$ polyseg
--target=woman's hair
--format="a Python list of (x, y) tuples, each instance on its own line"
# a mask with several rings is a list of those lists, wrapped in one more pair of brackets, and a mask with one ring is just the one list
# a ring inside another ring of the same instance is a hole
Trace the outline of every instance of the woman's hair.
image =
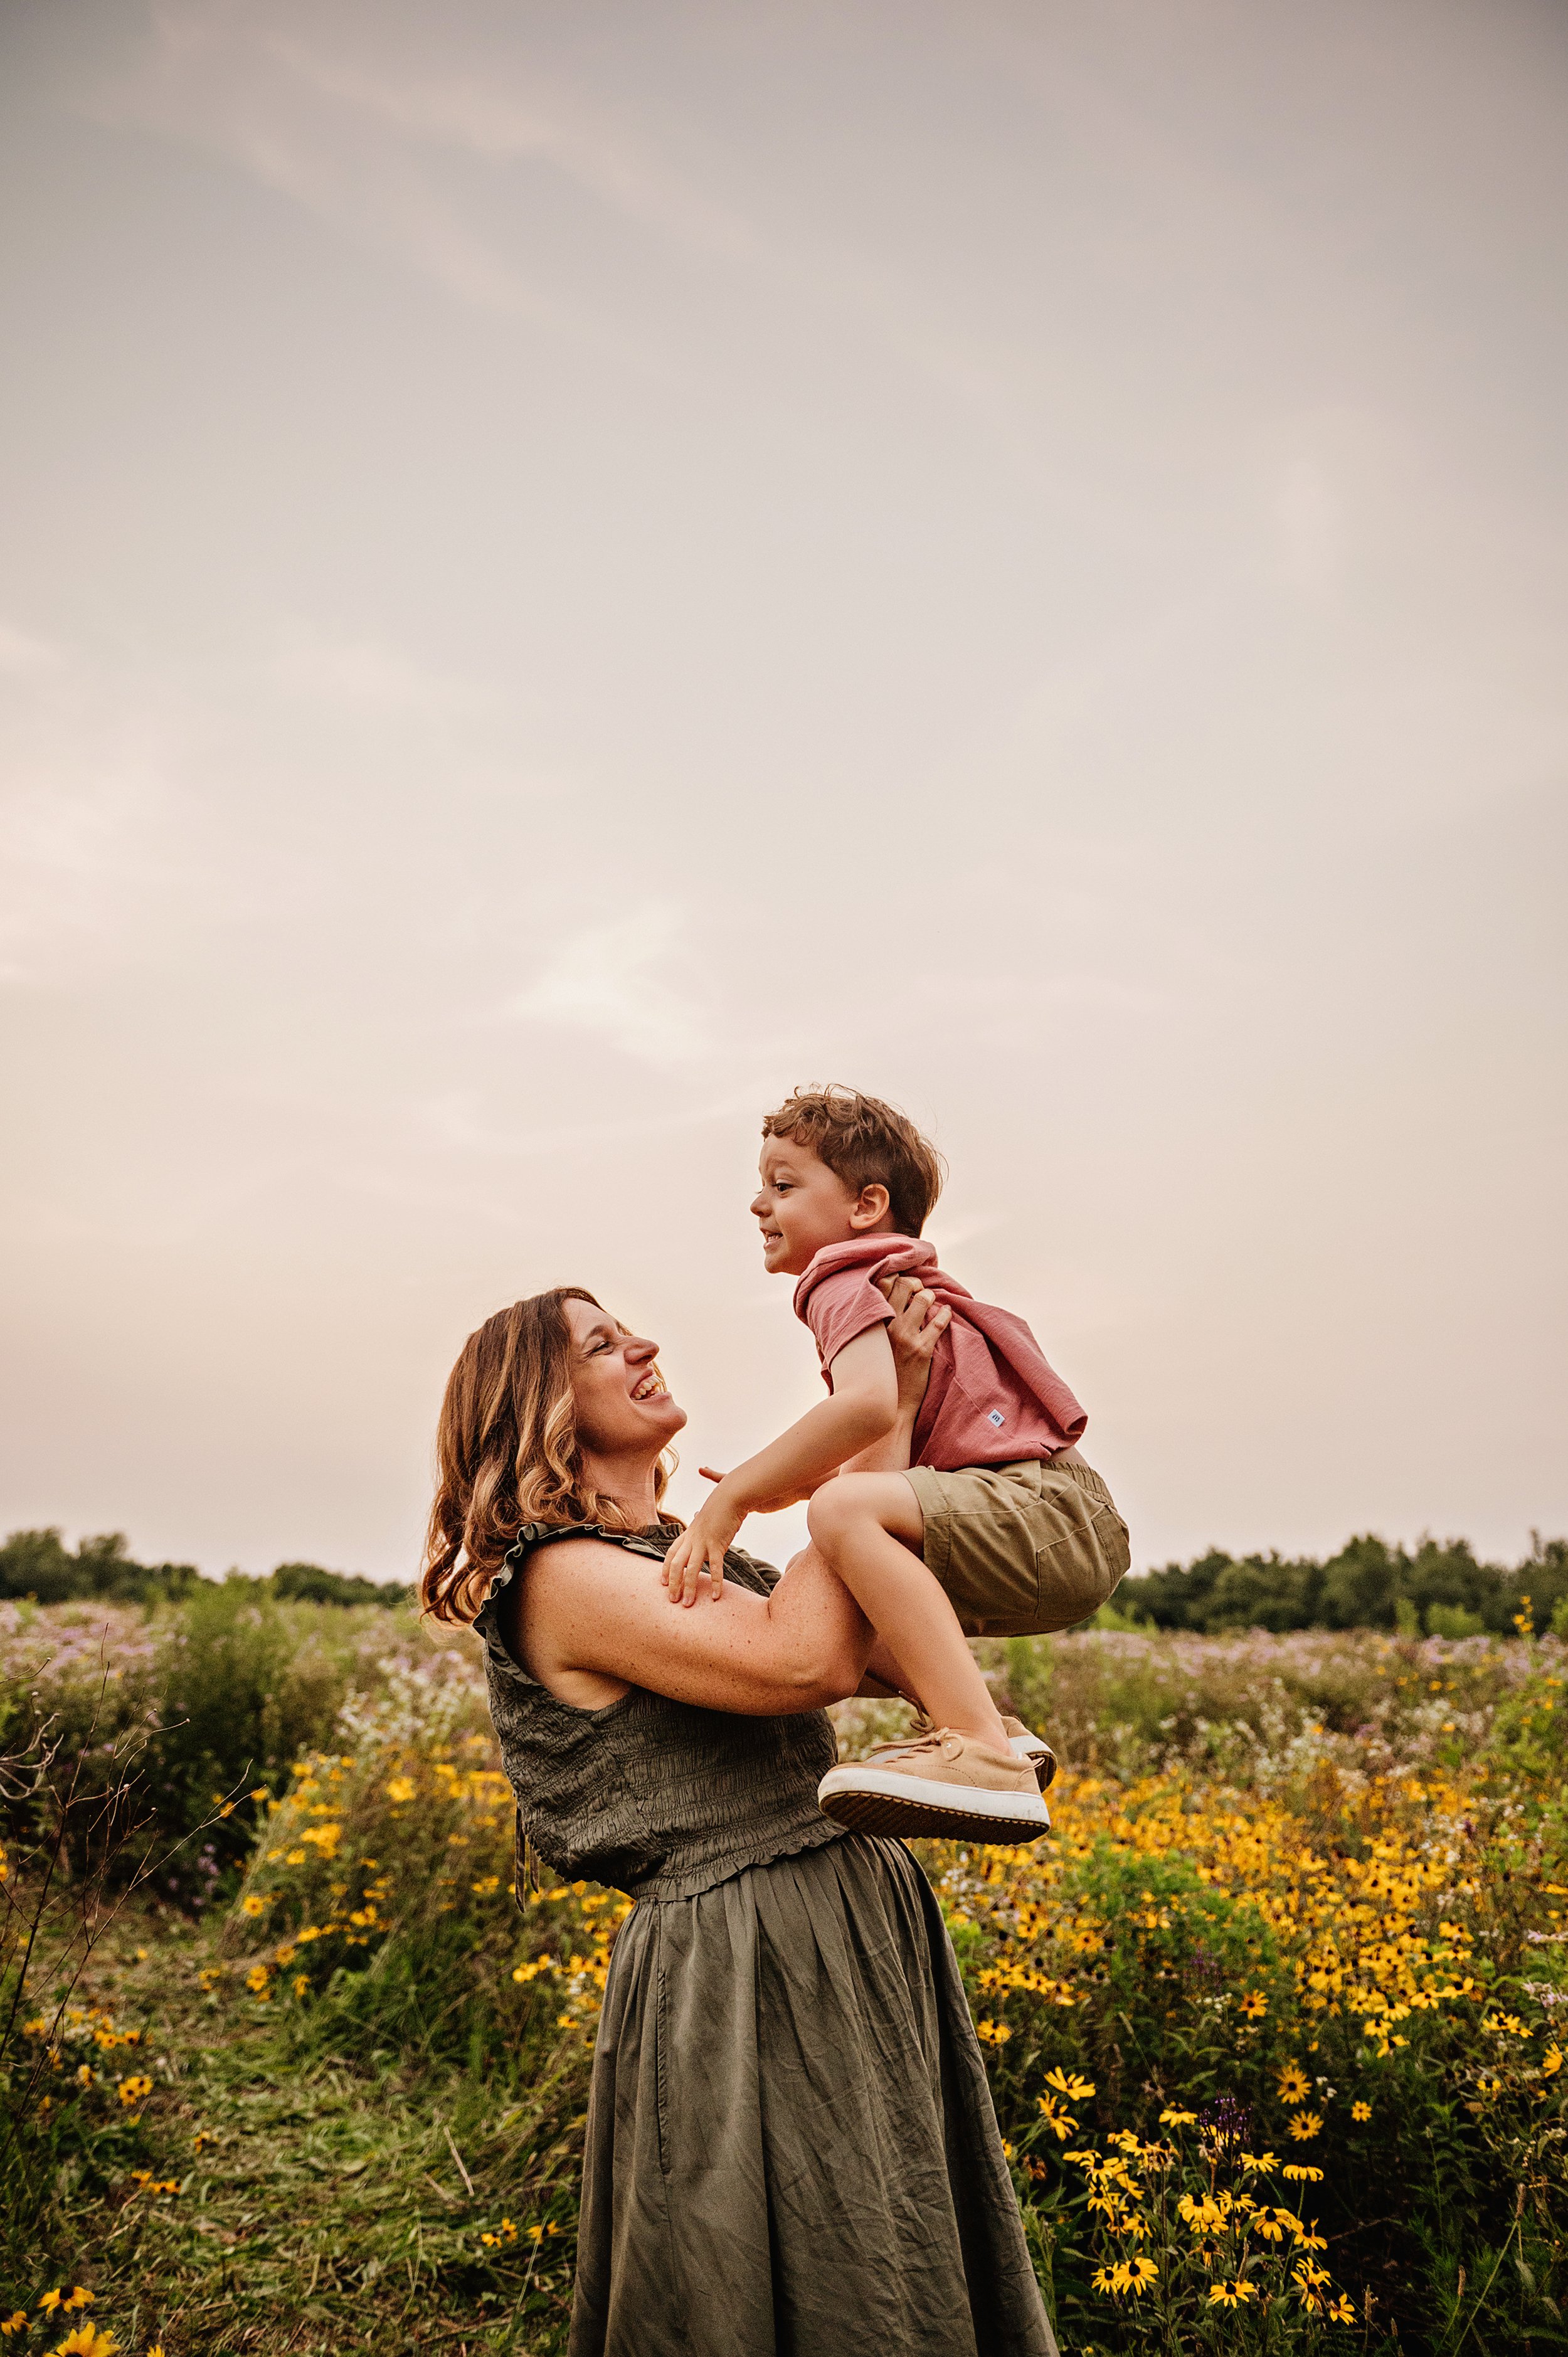
[[(564, 1286), (520, 1301), (490, 1317), (465, 1343), (446, 1384), (437, 1430), (437, 1486), (425, 1541), (420, 1591), (424, 1612), (445, 1621), (469, 1622), (475, 1618), (522, 1525), (596, 1523), (617, 1531), (637, 1528), (619, 1503), (587, 1486), (577, 1437), (571, 1376), (571, 1330), (564, 1304), (575, 1299), (603, 1308), (585, 1288)], [(655, 1472), (655, 1504), (660, 1501), (675, 1460), (665, 1451)]]
[(940, 1154), (900, 1111), (885, 1102), (840, 1084), (797, 1088), (780, 1107), (764, 1116), (762, 1135), (796, 1140), (812, 1151), (853, 1193), (874, 1182), (886, 1186), (897, 1232), (918, 1238), (941, 1191), (947, 1170)]

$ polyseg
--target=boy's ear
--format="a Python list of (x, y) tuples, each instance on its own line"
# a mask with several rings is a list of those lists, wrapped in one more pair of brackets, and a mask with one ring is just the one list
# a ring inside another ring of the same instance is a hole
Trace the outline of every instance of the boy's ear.
[(890, 1207), (890, 1194), (886, 1187), (878, 1182), (872, 1182), (862, 1188), (850, 1215), (851, 1225), (858, 1231), (866, 1232), (874, 1230), (887, 1214)]

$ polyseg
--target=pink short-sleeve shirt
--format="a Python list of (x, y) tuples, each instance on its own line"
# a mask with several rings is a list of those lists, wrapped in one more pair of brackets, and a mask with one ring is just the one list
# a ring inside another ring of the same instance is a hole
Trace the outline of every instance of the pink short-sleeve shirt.
[(912, 1274), (951, 1310), (950, 1323), (935, 1348), (927, 1392), (914, 1431), (911, 1462), (944, 1470), (1049, 1458), (1078, 1440), (1087, 1427), (1087, 1414), (1047, 1360), (1024, 1319), (977, 1299), (937, 1267), (935, 1247), (919, 1240), (884, 1233), (822, 1249), (798, 1280), (793, 1307), (816, 1340), (823, 1376), (832, 1390), (832, 1361), (849, 1342), (895, 1314), (877, 1288), (877, 1277)]

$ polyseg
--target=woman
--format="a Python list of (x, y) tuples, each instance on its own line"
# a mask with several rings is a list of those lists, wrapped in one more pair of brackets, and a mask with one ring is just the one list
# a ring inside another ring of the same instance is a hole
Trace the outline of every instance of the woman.
[[(901, 1844), (842, 1829), (819, 1811), (815, 1790), (836, 1749), (823, 1706), (857, 1690), (872, 1637), (850, 1596), (809, 1551), (783, 1577), (735, 1550), (712, 1608), (674, 1609), (660, 1581), (661, 1557), (682, 1526), (660, 1514), (671, 1442), (686, 1421), (657, 1370), (655, 1343), (629, 1334), (582, 1289), (565, 1286), (513, 1305), (469, 1337), (446, 1389), (423, 1596), (437, 1618), (474, 1621), (485, 1645), (491, 1711), (527, 1840), (559, 1875), (609, 1882), (639, 1901), (616, 1942), (597, 2038), (587, 2128), (571, 2357), (1057, 2357), (1025, 2239), (957, 1964), (929, 1883)], [(912, 1429), (935, 1333), (921, 1334), (931, 1297), (913, 1294), (897, 1323), (901, 1414)]]

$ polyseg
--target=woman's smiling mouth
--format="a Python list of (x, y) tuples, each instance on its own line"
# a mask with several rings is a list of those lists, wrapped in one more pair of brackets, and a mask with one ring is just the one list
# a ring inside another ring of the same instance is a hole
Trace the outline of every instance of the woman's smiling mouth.
[(667, 1388), (661, 1376), (657, 1370), (650, 1370), (632, 1391), (631, 1397), (634, 1402), (639, 1402), (664, 1393)]

